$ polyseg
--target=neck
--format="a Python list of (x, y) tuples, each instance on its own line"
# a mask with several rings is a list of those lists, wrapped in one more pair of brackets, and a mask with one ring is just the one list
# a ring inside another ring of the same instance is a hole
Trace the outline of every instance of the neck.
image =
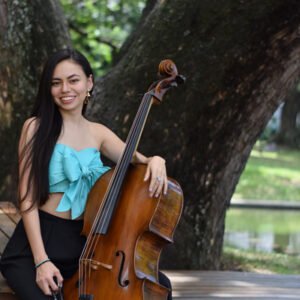
[(84, 116), (81, 114), (81, 110), (80, 112), (71, 111), (73, 112), (60, 111), (63, 120), (63, 124), (74, 125), (72, 126), (81, 125), (85, 120)]

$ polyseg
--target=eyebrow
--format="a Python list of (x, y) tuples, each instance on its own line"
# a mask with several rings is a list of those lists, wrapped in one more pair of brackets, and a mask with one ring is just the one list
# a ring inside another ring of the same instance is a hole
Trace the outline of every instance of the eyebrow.
[[(67, 79), (70, 79), (74, 77), (79, 77), (81, 76), (77, 74), (73, 74), (69, 76), (68, 75)], [(58, 77), (54, 78), (56, 77), (52, 78), (52, 81), (57, 80), (61, 80), (61, 78), (56, 78)]]

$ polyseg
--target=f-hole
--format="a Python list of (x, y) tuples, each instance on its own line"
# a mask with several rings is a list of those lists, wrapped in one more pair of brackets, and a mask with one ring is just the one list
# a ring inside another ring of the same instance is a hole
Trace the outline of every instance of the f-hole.
[(122, 251), (117, 251), (116, 254), (116, 256), (121, 256), (121, 261), (119, 273), (118, 277), (118, 281), (119, 285), (123, 287), (127, 287), (129, 284), (130, 283), (128, 279), (124, 280), (123, 281), (122, 276), (125, 260), (125, 253)]

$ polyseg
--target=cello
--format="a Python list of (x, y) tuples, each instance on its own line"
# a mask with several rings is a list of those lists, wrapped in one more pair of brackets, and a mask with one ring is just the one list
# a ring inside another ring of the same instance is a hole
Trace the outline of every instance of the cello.
[(174, 179), (168, 178), (168, 193), (155, 198), (149, 197), (148, 183), (143, 180), (146, 168), (143, 164), (134, 165), (130, 164), (133, 155), (137, 147), (149, 112), (152, 104), (161, 102), (166, 91), (184, 82), (184, 77), (178, 74), (175, 64), (170, 60), (163, 60), (159, 65), (159, 74), (164, 78), (151, 85), (148, 91), (144, 95), (136, 116), (130, 130), (123, 153), (114, 169), (110, 170), (100, 177), (90, 191), (84, 216), (84, 224), (82, 232), (87, 238), (86, 243), (80, 258), (78, 271), (64, 283), (63, 292), (65, 300), (158, 300), (167, 299), (169, 290), (158, 283), (158, 262), (163, 246), (173, 242), (173, 235), (180, 218), (183, 206), (183, 193), (179, 185)]

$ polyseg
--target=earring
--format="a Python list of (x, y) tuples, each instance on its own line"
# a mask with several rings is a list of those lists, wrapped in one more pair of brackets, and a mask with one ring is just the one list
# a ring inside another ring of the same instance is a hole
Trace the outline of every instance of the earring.
[(84, 101), (84, 104), (87, 105), (91, 97), (90, 93), (91, 92), (87, 91), (87, 95)]

